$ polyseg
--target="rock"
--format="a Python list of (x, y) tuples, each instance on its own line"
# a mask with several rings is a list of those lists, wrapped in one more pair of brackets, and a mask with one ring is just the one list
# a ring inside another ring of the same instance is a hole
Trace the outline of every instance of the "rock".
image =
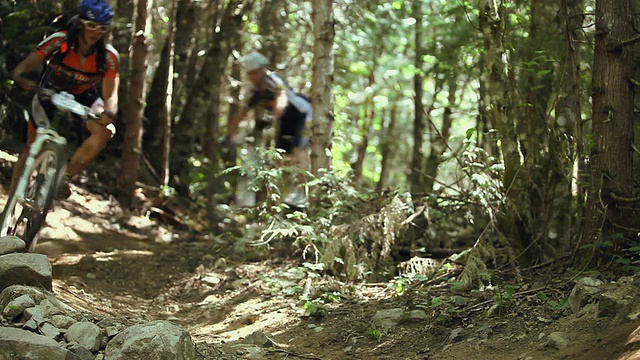
[(558, 350), (561, 350), (567, 347), (569, 342), (564, 338), (563, 333), (559, 332), (553, 332), (548, 336), (548, 340), (547, 345)]
[(232, 281), (230, 285), (233, 290), (236, 290), (247, 287), (249, 284), (250, 286), (250, 281), (247, 279), (238, 279), (236, 280)]
[(213, 286), (218, 285), (221, 281), (222, 280), (218, 277), (214, 275), (210, 275), (202, 278), (202, 281), (208, 285)]
[(38, 323), (35, 320), (31, 319), (27, 321), (26, 321), (24, 325), (22, 327), (23, 329), (35, 332), (36, 331), (38, 327)]
[(68, 342), (75, 342), (93, 352), (97, 351), (100, 349), (102, 334), (102, 329), (98, 326), (90, 322), (85, 321), (83, 322), (79, 322), (72, 325), (67, 329), (66, 338)]
[[(40, 360), (44, 359), (51, 360), (78, 360), (78, 357), (63, 347), (53, 339), (24, 330), (6, 327), (0, 327), (0, 360), (12, 360), (16, 359), (27, 360)], [(9, 354), (19, 354), (17, 357)]]
[(372, 320), (373, 325), (378, 329), (382, 329), (387, 330), (394, 328), (397, 326), (401, 318), (404, 314), (405, 310), (401, 308), (395, 308), (393, 309), (389, 309), (381, 310), (377, 311)]
[(0, 255), (4, 255), (23, 251), (25, 248), (25, 242), (21, 239), (15, 236), (5, 236), (0, 238)]
[(65, 315), (57, 314), (59, 315), (54, 315), (49, 318), (48, 321), (49, 322), (56, 327), (60, 329), (67, 329), (72, 325), (77, 322), (74, 318)]
[(45, 319), (44, 320), (43, 308), (39, 306), (35, 306), (37, 307), (32, 307), (25, 310), (23, 314), (25, 320), (32, 320), (36, 322), (38, 324), (43, 323)]
[(624, 301), (610, 294), (601, 294), (599, 298), (598, 305), (598, 317), (615, 317), (619, 313), (625, 309)]
[(33, 298), (28, 294), (24, 294), (11, 301), (4, 309), (2, 313), (8, 320), (13, 320), (21, 315), (28, 308), (35, 306), (35, 302)]
[(457, 328), (453, 330), (452, 330), (449, 336), (449, 341), (453, 343), (454, 342), (456, 342), (462, 340), (462, 336), (463, 328)]
[(603, 290), (602, 288), (603, 282), (597, 279), (591, 278), (582, 278), (577, 281), (569, 297), (569, 303), (572, 310), (574, 314), (578, 313), (580, 309), (588, 303), (594, 300), (595, 295), (600, 294)]
[(261, 331), (256, 331), (242, 340), (241, 343), (255, 345), (261, 347), (270, 347), (274, 345), (274, 341)]
[(198, 353), (189, 333), (172, 323), (165, 321), (155, 321), (144, 324), (132, 326), (127, 328), (114, 337), (108, 344), (105, 350), (105, 360), (152, 359), (181, 360), (191, 360), (198, 359)]
[(213, 266), (216, 269), (224, 269), (227, 267), (227, 263), (225, 258), (220, 258), (216, 260)]
[(38, 327), (38, 331), (43, 335), (53, 339), (57, 339), (60, 335), (61, 334), (60, 330), (53, 325), (47, 322), (42, 322)]
[(32, 287), (20, 285), (14, 285), (6, 288), (0, 293), (0, 309), (4, 309), (10, 302), (19, 297), (23, 295), (30, 295), (36, 304), (39, 304), (45, 298), (45, 294), (39, 289)]
[(64, 313), (74, 313), (77, 311), (76, 310), (60, 300), (54, 296), (50, 294), (45, 294), (45, 299), (49, 302), (47, 303), (59, 309)]
[(422, 322), (428, 320), (429, 318), (427, 314), (424, 310), (412, 310), (404, 313), (401, 318), (400, 317), (399, 323), (404, 324), (409, 323), (413, 323)]
[(62, 309), (57, 306), (47, 298), (42, 301), (35, 307), (40, 307), (42, 310), (43, 315), (45, 318), (49, 318), (55, 315), (62, 315), (65, 313)]
[(46, 255), (30, 253), (15, 253), (0, 256), (0, 291), (12, 285), (25, 285), (37, 287), (42, 287), (50, 291), (52, 290), (52, 267)]
[(235, 350), (235, 354), (240, 356), (242, 359), (257, 360), (263, 360), (267, 357), (263, 350), (259, 347), (254, 345), (244, 344), (235, 344), (231, 346), (231, 350)]
[(120, 331), (117, 326), (112, 326), (105, 328), (105, 333), (106, 335), (109, 339), (117, 335)]
[(91, 351), (82, 346), (78, 344), (70, 344), (67, 348), (69, 351), (76, 355), (79, 359), (80, 360), (93, 360), (96, 358)]

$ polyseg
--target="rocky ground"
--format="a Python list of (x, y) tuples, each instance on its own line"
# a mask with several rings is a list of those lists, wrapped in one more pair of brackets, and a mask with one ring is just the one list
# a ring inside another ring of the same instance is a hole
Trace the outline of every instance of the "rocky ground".
[[(309, 272), (297, 257), (252, 246), (247, 239), (177, 231), (165, 223), (149, 219), (146, 215), (123, 211), (115, 201), (74, 186), (75, 194), (54, 208), (37, 249), (40, 266), (31, 277), (46, 288), (50, 277), (50, 291), (12, 290), (0, 296), (0, 359), (41, 359), (3, 355), (23, 341), (33, 341), (45, 347), (57, 346), (81, 359), (421, 359), (640, 359), (640, 306), (638, 302), (640, 277), (629, 277), (606, 282), (559, 270), (558, 265), (523, 270), (523, 281), (513, 282), (505, 271), (502, 283), (483, 291), (455, 292), (455, 285), (423, 282), (342, 283), (330, 277), (312, 279), (314, 302), (299, 300), (301, 289), (308, 285)], [(15, 271), (6, 271), (19, 263), (15, 254), (0, 256), (0, 288), (16, 280)], [(170, 355), (163, 357), (139, 352), (156, 350)], [(156, 344), (147, 351), (140, 343)], [(136, 343), (137, 354), (126, 347)]]

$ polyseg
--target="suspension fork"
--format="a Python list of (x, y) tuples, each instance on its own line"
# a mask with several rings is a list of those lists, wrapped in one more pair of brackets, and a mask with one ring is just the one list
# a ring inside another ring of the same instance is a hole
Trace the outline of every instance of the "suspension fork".
[(36, 159), (43, 146), (48, 142), (52, 142), (64, 146), (67, 142), (65, 138), (60, 136), (56, 131), (43, 127), (39, 127), (37, 130), (36, 137), (33, 143), (31, 144), (27, 158), (24, 165), (15, 190), (15, 195), (19, 200), (24, 200), (24, 197), (30, 173)]

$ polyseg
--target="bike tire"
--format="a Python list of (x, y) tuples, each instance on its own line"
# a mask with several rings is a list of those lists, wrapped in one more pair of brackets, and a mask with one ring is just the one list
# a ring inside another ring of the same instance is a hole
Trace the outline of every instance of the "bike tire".
[[(25, 199), (21, 204), (14, 194), (11, 195), (0, 217), (0, 236), (14, 235), (20, 237), (25, 243), (25, 251), (30, 252), (34, 251), (40, 229), (44, 222), (47, 214), (53, 204), (57, 190), (66, 169), (66, 155), (64, 146), (56, 143), (49, 142), (44, 145), (36, 157), (31, 167), (22, 171), (30, 173), (24, 195)], [(24, 205), (29, 203), (37, 205), (31, 208)]]

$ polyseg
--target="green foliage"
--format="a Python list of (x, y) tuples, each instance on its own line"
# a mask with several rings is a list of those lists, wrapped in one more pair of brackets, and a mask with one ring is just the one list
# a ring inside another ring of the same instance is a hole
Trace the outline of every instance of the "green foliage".
[(435, 316), (435, 321), (442, 323), (447, 321), (455, 317), (460, 313), (460, 309), (466, 305), (466, 301), (464, 297), (457, 295), (450, 296), (438, 296), (431, 298), (430, 304), (420, 304), (415, 306), (428, 311)]
[(367, 335), (373, 338), (379, 343), (380, 343), (383, 335), (383, 333), (381, 330), (373, 328), (371, 328), (367, 330)]
[(395, 296), (400, 296), (411, 290), (415, 285), (415, 284), (427, 281), (428, 277), (423, 275), (417, 274), (404, 274), (395, 277), (387, 286), (395, 290)]
[(569, 299), (568, 297), (564, 297), (559, 300), (551, 300), (547, 303), (548, 307), (551, 311), (558, 312), (563, 312), (566, 310), (570, 309)]

